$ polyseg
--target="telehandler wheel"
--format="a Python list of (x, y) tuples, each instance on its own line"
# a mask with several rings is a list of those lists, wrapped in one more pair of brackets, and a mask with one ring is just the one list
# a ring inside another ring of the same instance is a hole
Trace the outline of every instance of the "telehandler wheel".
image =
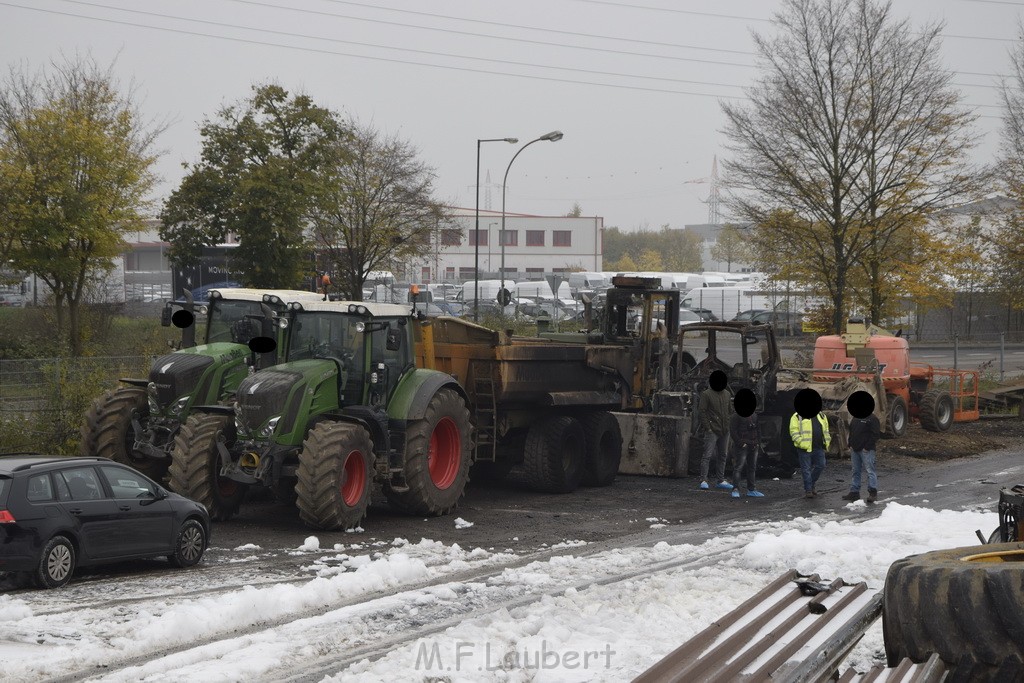
[(586, 439), (586, 457), (582, 483), (587, 486), (607, 486), (613, 483), (620, 465), (622, 446), (622, 439), (618, 421), (610, 412), (600, 411), (585, 416), (581, 420)]
[(1008, 543), (957, 548), (930, 552), (901, 559), (891, 564), (885, 581), (883, 597), (883, 626), (886, 655), (891, 667), (905, 656), (922, 663), (934, 651), (949, 665), (955, 666), (956, 680), (1021, 680), (1024, 670), (1024, 597), (1024, 544)]
[(214, 521), (226, 521), (237, 513), (248, 486), (220, 475), (221, 463), (218, 441), (229, 445), (236, 438), (232, 417), (225, 415), (199, 413), (190, 416), (181, 427), (174, 443), (169, 471), (171, 488), (180, 494), (203, 504)]
[(887, 423), (886, 428), (883, 432), (883, 436), (890, 438), (896, 438), (904, 435), (906, 431), (908, 423), (908, 410), (907, 405), (902, 397), (894, 394), (887, 394), (886, 398), (888, 406)]
[(537, 422), (529, 429), (524, 450), (523, 475), (525, 483), (535, 490), (556, 493), (568, 493), (577, 489), (584, 475), (586, 439), (583, 428), (577, 419), (566, 416), (555, 416)]
[(316, 529), (339, 530), (354, 528), (364, 519), (369, 505), (372, 481), (373, 445), (366, 428), (350, 423), (320, 422), (310, 430), (299, 457), (298, 480), (295, 488), (300, 516), (306, 525)]
[(133, 386), (125, 386), (108, 392), (94, 401), (85, 418), (84, 423), (80, 430), (81, 436), (80, 454), (84, 456), (95, 456), (108, 458), (134, 468), (156, 481), (161, 481), (167, 472), (169, 462), (135, 454), (134, 445), (138, 435), (132, 424), (133, 418), (139, 421), (144, 429), (149, 417), (149, 408), (145, 389)]
[(950, 428), (954, 419), (954, 403), (952, 397), (948, 392), (937, 389), (933, 389), (926, 392), (923, 396), (920, 403), (919, 419), (923, 428), (933, 432), (944, 432)]
[(385, 484), (384, 491), (389, 503), (401, 510), (412, 514), (434, 516), (446, 514), (456, 507), (465, 490), (471, 466), (472, 450), (470, 414), (462, 397), (452, 389), (441, 389), (432, 398), (422, 419), (410, 424), (406, 432), (405, 478), (408, 488), (404, 491), (395, 491)]

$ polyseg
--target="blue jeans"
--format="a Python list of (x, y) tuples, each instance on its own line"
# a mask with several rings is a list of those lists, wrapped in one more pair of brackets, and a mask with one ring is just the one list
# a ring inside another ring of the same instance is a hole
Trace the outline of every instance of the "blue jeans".
[(808, 452), (800, 450), (798, 454), (805, 492), (813, 491), (816, 483), (826, 466), (825, 453), (824, 449), (819, 449)]
[(852, 475), (851, 492), (859, 493), (861, 486), (861, 474), (862, 468), (867, 471), (868, 488), (877, 490), (877, 478), (875, 466), (875, 450), (865, 450), (861, 451), (853, 450), (851, 454), (852, 466)]

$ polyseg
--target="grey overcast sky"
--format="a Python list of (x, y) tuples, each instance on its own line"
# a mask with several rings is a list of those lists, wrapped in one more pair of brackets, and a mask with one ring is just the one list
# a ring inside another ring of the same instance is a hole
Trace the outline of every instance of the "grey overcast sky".
[[(158, 164), (162, 199), (181, 181), (181, 163), (199, 157), (199, 123), (223, 105), (246, 97), (252, 84), (270, 81), (310, 94), (316, 101), (410, 141), (436, 170), (438, 199), (473, 208), (477, 138), (519, 137), (520, 145), (557, 128), (566, 135), (559, 143), (538, 142), (520, 155), (508, 174), (507, 211), (562, 216), (578, 201), (585, 215), (604, 216), (605, 224), (628, 230), (706, 222), (712, 159), (725, 156), (720, 98), (740, 98), (757, 75), (750, 31), (772, 33), (771, 15), (782, 5), (778, 0), (413, 0), (147, 0), (0, 0), (0, 62), (37, 68), (62, 54), (91, 53), (101, 65), (115, 59), (121, 83), (136, 82), (146, 115), (172, 120), (159, 145), (167, 151)], [(1024, 2), (1005, 0), (893, 0), (894, 14), (915, 22), (944, 21), (943, 56), (965, 101), (979, 114), (976, 162), (987, 163), (998, 148), (1000, 76), (1009, 73), (1008, 51), (1013, 47)], [(481, 206), (500, 210), (502, 175), (518, 146), (486, 142), (482, 147)], [(489, 170), (492, 187), (483, 186)]]

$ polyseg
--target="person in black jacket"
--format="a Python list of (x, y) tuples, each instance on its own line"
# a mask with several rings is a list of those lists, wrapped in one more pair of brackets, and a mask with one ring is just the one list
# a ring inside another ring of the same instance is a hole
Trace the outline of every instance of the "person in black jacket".
[(873, 413), (875, 406), (874, 398), (866, 391), (856, 391), (847, 399), (847, 407), (852, 417), (849, 429), (849, 446), (851, 450), (852, 472), (852, 480), (850, 490), (842, 499), (854, 502), (860, 498), (862, 468), (867, 474), (868, 493), (867, 502), (874, 503), (877, 498), (877, 477), (875, 463), (876, 445), (880, 435), (880, 422)]
[(733, 451), (734, 464), (733, 469), (733, 489), (730, 496), (737, 498), (741, 496), (739, 491), (741, 478), (745, 476), (748, 497), (763, 497), (764, 494), (756, 489), (756, 467), (761, 438), (758, 416), (755, 411), (757, 404), (757, 397), (750, 389), (744, 388), (739, 390), (733, 400), (735, 411), (730, 418), (730, 440)]

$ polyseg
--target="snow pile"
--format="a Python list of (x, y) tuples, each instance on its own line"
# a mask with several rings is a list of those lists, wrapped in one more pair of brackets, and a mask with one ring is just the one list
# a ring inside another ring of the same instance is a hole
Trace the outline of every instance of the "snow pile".
[(314, 552), (320, 550), (320, 543), (318, 537), (314, 536), (308, 536), (303, 543), (295, 550), (307, 552)]
[(454, 520), (455, 528), (458, 529), (464, 529), (472, 527), (475, 524), (467, 521), (460, 517), (459, 517)]
[(262, 550), (261, 546), (252, 543), (248, 543), (237, 547), (232, 550), (237, 551), (245, 551)]

